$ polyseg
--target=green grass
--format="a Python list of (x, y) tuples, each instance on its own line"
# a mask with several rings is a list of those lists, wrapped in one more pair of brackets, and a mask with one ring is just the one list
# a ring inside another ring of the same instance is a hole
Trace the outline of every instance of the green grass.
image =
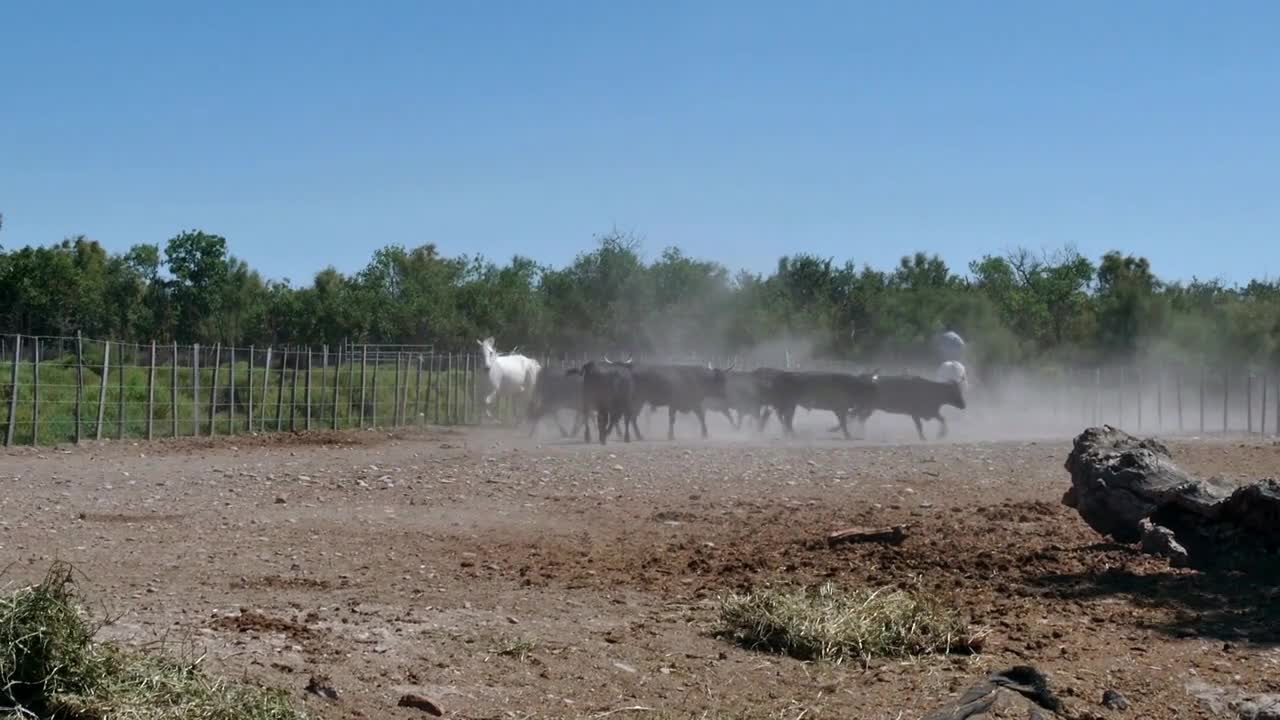
[(865, 665), (875, 658), (908, 658), (931, 654), (966, 653), (977, 651), (983, 634), (971, 631), (953, 610), (919, 593), (890, 588), (841, 590), (829, 583), (814, 589), (765, 589), (744, 593), (732, 593), (720, 599), (720, 634), (748, 648), (779, 653), (800, 659), (840, 663), (853, 660)]
[[(288, 369), (282, 379), (279, 369), (250, 368), (247, 362), (237, 361), (234, 368), (235, 406), (230, 389), (233, 371), (229, 363), (221, 363), (217, 373), (217, 394), (211, 394), (215, 377), (213, 367), (177, 367), (176, 376), (177, 399), (174, 404), (175, 373), (172, 365), (157, 365), (151, 395), (151, 428), (154, 438), (251, 432), (307, 428), (306, 385), (310, 374), (311, 389), (310, 418), (313, 431), (334, 428), (343, 429), (402, 426), (476, 424), (480, 422), (486, 380), (473, 370), (424, 367), (419, 381), (415, 358), (400, 367), (399, 410), (397, 406), (397, 372), (394, 360), (366, 367), (362, 416), (360, 363), (332, 366), (322, 369), (319, 354), (314, 355), (312, 371)], [(103, 438), (147, 437), (150, 370), (131, 356), (122, 370), (113, 355), (103, 396), (101, 352), (94, 363), (86, 356), (79, 399), (79, 428), (81, 440), (97, 438), (100, 400)], [(29, 360), (19, 364), (13, 443), (20, 445), (48, 445), (77, 439), (77, 370), (73, 357), (38, 364), (38, 431), (33, 435), (36, 393), (36, 372)], [(12, 358), (0, 359), (0, 443), (7, 437), (12, 390)], [(515, 411), (508, 402), (499, 406), (499, 416), (508, 421)], [(216, 404), (212, 425), (209, 413), (211, 398)], [(249, 423), (249, 398), (252, 397), (253, 423)], [(199, 396), (194, 395), (198, 378)]]
[(306, 716), (294, 708), (286, 693), (234, 683), (203, 672), (196, 662), (155, 654), (139, 654), (92, 640), (95, 632), (83, 612), (69, 565), (58, 563), (53, 565), (42, 583), (0, 595), (0, 715), (1, 719), (96, 720), (111, 718), (129, 720), (304, 720)]

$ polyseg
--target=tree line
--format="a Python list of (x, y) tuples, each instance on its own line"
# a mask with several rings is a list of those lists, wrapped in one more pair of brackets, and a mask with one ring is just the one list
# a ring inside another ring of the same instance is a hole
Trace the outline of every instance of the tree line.
[(473, 350), (475, 338), (493, 334), (504, 349), (519, 345), (523, 351), (582, 351), (738, 353), (781, 338), (801, 339), (817, 357), (858, 358), (919, 353), (941, 329), (954, 329), (967, 339), (978, 362), (1019, 363), (1042, 362), (1098, 363), (1154, 354), (1177, 362), (1275, 364), (1280, 358), (1280, 283), (1264, 279), (1233, 287), (1214, 281), (1162, 282), (1145, 259), (1113, 250), (1095, 262), (1071, 248), (1039, 254), (1024, 250), (980, 257), (961, 274), (934, 254), (914, 253), (889, 270), (802, 253), (781, 257), (771, 273), (733, 272), (719, 263), (692, 257), (671, 246), (647, 261), (636, 238), (618, 231), (596, 237), (594, 246), (563, 267), (548, 267), (520, 255), (502, 265), (474, 255), (444, 256), (434, 245), (382, 247), (360, 271), (348, 275), (327, 267), (305, 285), (266, 278), (229, 252), (225, 237), (193, 229), (162, 244), (140, 244), (116, 255), (82, 235), (52, 245), (0, 250), (0, 332), (36, 335), (83, 335), (127, 342), (334, 345), (343, 341), (433, 344), (442, 349)]

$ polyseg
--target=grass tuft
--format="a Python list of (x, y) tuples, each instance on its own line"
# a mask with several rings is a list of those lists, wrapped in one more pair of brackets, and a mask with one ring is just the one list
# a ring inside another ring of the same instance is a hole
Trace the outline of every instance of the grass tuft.
[(40, 584), (0, 595), (0, 720), (43, 718), (62, 720), (161, 720), (302, 720), (305, 716), (292, 708), (286, 693), (233, 683), (204, 673), (195, 662), (158, 655), (130, 653), (112, 645), (93, 642), (94, 631), (82, 611), (70, 565), (56, 562)]
[(493, 653), (498, 656), (514, 658), (522, 662), (528, 661), (536, 648), (535, 644), (531, 641), (526, 639), (510, 638), (505, 638), (498, 646), (494, 648)]
[(828, 583), (814, 589), (765, 589), (744, 593), (732, 593), (722, 598), (720, 607), (721, 635), (750, 649), (781, 653), (803, 660), (829, 661), (838, 663), (855, 660), (865, 665), (875, 658), (908, 658), (931, 654), (970, 653), (980, 649), (982, 634), (972, 632), (954, 611), (917, 593), (891, 588), (843, 591)]

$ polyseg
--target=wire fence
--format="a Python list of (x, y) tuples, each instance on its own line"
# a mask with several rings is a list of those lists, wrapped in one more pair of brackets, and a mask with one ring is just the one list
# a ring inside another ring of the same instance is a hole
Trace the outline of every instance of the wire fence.
[[(84, 338), (0, 335), (0, 434), (6, 445), (41, 445), (113, 438), (153, 438), (310, 430), (331, 430), (509, 423), (523, 417), (527, 401), (498, 396), (490, 417), (484, 402), (491, 389), (479, 354), (438, 352), (430, 346), (252, 347), (142, 345)], [(1275, 372), (1244, 368), (1110, 366), (1104, 368), (988, 369), (974, 388), (971, 409), (1000, 408), (1007, 420), (1022, 411), (1026, 423), (1049, 417), (1064, 427), (1107, 423), (1135, 431), (1280, 434), (1280, 383)], [(791, 358), (714, 358), (689, 356), (636, 359), (705, 363), (747, 370), (762, 366), (795, 367)], [(548, 370), (580, 365), (589, 358), (583, 353), (538, 356)], [(820, 368), (864, 372), (870, 369), (846, 363), (823, 363)], [(904, 368), (931, 375), (933, 368)]]

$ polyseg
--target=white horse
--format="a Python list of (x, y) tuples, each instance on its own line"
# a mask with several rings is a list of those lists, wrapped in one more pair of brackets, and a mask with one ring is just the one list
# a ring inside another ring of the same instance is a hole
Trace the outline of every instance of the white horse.
[[(486, 415), (493, 418), (493, 404), (499, 392), (509, 396), (527, 396), (533, 391), (542, 368), (536, 360), (517, 353), (500, 355), (496, 350), (493, 336), (491, 336), (477, 342), (481, 347), (484, 365), (491, 387), (489, 394), (485, 397)], [(523, 410), (525, 405), (516, 405)]]
[(942, 363), (939, 367), (936, 374), (936, 379), (941, 382), (955, 382), (959, 384), (962, 389), (967, 389), (968, 385), (966, 368), (962, 363), (956, 360), (949, 360)]

